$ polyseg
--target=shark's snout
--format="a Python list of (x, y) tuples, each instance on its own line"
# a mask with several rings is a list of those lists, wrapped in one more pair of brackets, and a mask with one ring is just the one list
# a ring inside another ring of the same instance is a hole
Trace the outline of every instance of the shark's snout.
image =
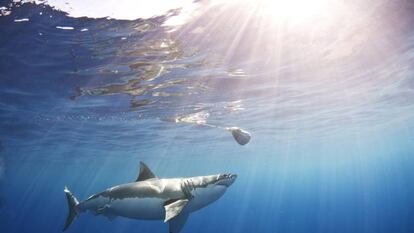
[(230, 178), (232, 181), (230, 185), (234, 183), (234, 182), (237, 178), (237, 174), (230, 174)]

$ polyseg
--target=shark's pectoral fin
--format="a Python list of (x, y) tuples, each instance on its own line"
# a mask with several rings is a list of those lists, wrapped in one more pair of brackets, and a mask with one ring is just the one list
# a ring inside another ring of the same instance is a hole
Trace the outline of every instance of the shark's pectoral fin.
[(184, 208), (188, 202), (188, 200), (186, 199), (179, 199), (171, 202), (172, 201), (167, 201), (164, 206), (165, 212), (165, 218), (164, 222), (166, 222), (179, 215)]
[(169, 222), (169, 233), (178, 233), (181, 231), (185, 224), (189, 216), (189, 214), (187, 213), (182, 213), (180, 214), (170, 221)]
[(140, 169), (139, 174), (136, 180), (136, 182), (140, 181), (144, 181), (145, 180), (157, 178), (151, 170), (142, 162), (140, 162)]

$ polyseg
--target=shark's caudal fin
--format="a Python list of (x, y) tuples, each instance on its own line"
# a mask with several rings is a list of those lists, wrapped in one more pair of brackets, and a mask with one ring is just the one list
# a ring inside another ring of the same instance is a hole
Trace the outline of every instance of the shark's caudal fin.
[(79, 202), (76, 198), (65, 185), (64, 192), (65, 192), (68, 205), (68, 213), (67, 217), (63, 230), (64, 231), (70, 226), (73, 221), (75, 217), (77, 217), (79, 213), (77, 209), (77, 204), (78, 206)]

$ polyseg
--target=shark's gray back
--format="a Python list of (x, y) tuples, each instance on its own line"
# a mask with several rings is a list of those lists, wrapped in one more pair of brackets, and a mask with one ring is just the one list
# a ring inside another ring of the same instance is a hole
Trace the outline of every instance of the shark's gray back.
[(153, 179), (142, 181), (130, 183), (123, 184), (115, 186), (95, 195), (91, 196), (88, 200), (93, 199), (100, 196), (108, 198), (114, 200), (118, 199), (133, 198), (158, 198), (166, 200), (184, 198), (184, 193), (182, 192), (181, 185), (182, 179), (178, 178), (172, 179)]

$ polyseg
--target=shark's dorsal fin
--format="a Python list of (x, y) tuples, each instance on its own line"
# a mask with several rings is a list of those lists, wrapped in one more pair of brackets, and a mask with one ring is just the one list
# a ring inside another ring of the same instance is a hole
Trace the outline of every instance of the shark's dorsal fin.
[(180, 199), (176, 200), (172, 200), (168, 201), (164, 204), (165, 213), (165, 217), (164, 222), (166, 222), (172, 219), (181, 213), (181, 212), (188, 202), (190, 200), (186, 199)]
[(153, 173), (148, 167), (147, 165), (146, 165), (142, 162), (140, 162), (140, 169), (139, 174), (136, 180), (136, 182), (140, 181), (144, 181), (145, 180), (157, 178)]

